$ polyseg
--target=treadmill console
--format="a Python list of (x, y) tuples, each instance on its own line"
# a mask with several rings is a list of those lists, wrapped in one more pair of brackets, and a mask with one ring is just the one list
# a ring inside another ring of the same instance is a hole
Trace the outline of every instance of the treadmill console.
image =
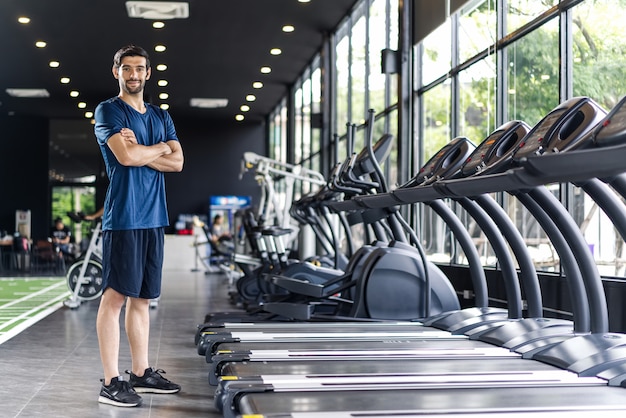
[(520, 143), (513, 156), (514, 160), (518, 161), (525, 157), (533, 155), (540, 155), (546, 152), (557, 152), (565, 150), (577, 142), (593, 129), (606, 114), (604, 110), (592, 100), (586, 97), (577, 97), (566, 101), (558, 106), (540, 121)]
[(621, 145), (625, 143), (626, 139), (626, 95), (618, 103), (609, 113), (604, 119), (596, 128), (593, 135), (593, 141), (596, 146), (606, 146)]
[(475, 145), (466, 137), (457, 137), (443, 147), (432, 157), (428, 161), (419, 171), (420, 172), (400, 188), (405, 188), (429, 184), (458, 171), (463, 163), (467, 158), (475, 149)]
[(466, 160), (461, 169), (461, 173), (463, 177), (469, 176), (482, 173), (489, 169), (490, 172), (497, 171), (500, 167), (509, 166), (512, 154), (521, 140), (530, 131), (530, 127), (525, 123), (521, 121), (511, 121), (504, 124), (487, 137), (474, 151)]

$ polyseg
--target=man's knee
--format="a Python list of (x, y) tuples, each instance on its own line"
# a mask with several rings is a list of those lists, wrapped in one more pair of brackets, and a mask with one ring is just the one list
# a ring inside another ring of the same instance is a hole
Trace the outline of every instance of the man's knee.
[(118, 292), (112, 288), (108, 287), (109, 288), (105, 289), (101, 297), (101, 301), (100, 306), (105, 306), (108, 308), (120, 310), (125, 302), (126, 296)]

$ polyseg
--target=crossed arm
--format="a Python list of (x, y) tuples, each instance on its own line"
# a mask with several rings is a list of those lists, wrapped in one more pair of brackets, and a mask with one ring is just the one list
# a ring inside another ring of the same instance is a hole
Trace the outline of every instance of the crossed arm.
[(149, 146), (138, 144), (133, 131), (127, 128), (123, 128), (120, 132), (110, 137), (107, 143), (109, 147), (117, 159), (122, 165), (129, 166), (147, 166), (155, 170), (163, 172), (179, 172), (183, 169), (184, 158), (182, 148), (179, 141), (173, 140), (162, 142)]

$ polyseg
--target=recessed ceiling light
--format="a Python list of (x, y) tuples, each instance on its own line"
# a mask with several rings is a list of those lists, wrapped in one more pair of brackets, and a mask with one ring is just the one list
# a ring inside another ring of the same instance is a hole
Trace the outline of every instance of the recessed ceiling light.
[(270, 50), (270, 54), (273, 55), (278, 55), (282, 54), (282, 50), (279, 48), (273, 48)]
[(26, 24), (30, 23), (30, 18), (29, 18), (25, 16), (22, 16), (18, 18), (18, 22), (22, 24)]
[(259, 89), (263, 87), (263, 83), (259, 81), (255, 81), (254, 83), (253, 81), (252, 87), (256, 89)]
[(61, 64), (57, 61), (53, 60), (49, 62), (49, 66), (52, 68), (58, 68), (60, 65)]
[(245, 115), (238, 114), (235, 116), (235, 120), (239, 121), (243, 121), (245, 119), (244, 116)]
[(298, 0), (298, 2), (303, 3), (308, 3), (311, 1), (309, 0)]
[(170, 105), (166, 103), (162, 103), (160, 106), (160, 108), (164, 110), (168, 110), (170, 106), (168, 106)]
[(45, 98), (50, 96), (48, 91), (46, 89), (24, 88), (6, 88), (6, 93), (13, 97), (28, 98)]
[(161, 21), (154, 21), (152, 24), (153, 28), (158, 29), (160, 29), (164, 27), (165, 25), (165, 23)]
[(148, 1), (127, 1), (126, 6), (129, 17), (134, 18), (141, 18), (155, 20), (163, 20), (179, 18), (188, 18), (189, 14), (189, 4), (186, 2), (149, 1)]
[(48, 44), (44, 41), (36, 41), (35, 44), (36, 47), (39, 48), (45, 48), (47, 45)]
[(164, 100), (168, 99), (169, 98), (169, 94), (164, 92), (159, 94), (159, 99)]
[(75, 90), (71, 91), (69, 92), (71, 93), (69, 93), (71, 97), (77, 97), (79, 96), (79, 92)]
[(246, 101), (247, 101), (251, 102), (256, 100), (256, 96), (255, 96), (251, 94), (250, 94), (246, 96)]
[(190, 106), (194, 107), (203, 108), (221, 108), (226, 107), (228, 103), (228, 99), (224, 98), (191, 98), (190, 101)]
[(167, 70), (167, 65), (165, 64), (158, 64), (156, 67), (157, 71), (163, 71)]
[(270, 67), (266, 66), (262, 67), (261, 66), (260, 72), (264, 74), (268, 74), (272, 71)]
[(93, 112), (89, 111), (87, 111), (87, 113), (86, 111), (84, 115), (85, 117), (86, 118), (92, 118), (93, 116)]
[(250, 110), (250, 106), (244, 104), (244, 106), (243, 104), (240, 108), (240, 110), (243, 112), (248, 112)]
[(288, 33), (294, 32), (295, 31), (295, 27), (292, 25), (285, 25), (282, 27), (282, 31)]
[(60, 81), (62, 84), (66, 84), (70, 83), (70, 78), (68, 77), (62, 77), (60, 80)]
[(154, 46), (154, 50), (157, 52), (164, 52), (166, 50), (166, 46), (164, 45), (159, 45), (161, 44)]
[(87, 106), (85, 102), (80, 102), (77, 104), (78, 108), (79, 108), (83, 109), (87, 107), (85, 106)]
[(163, 87), (168, 85), (168, 81), (163, 79), (162, 80), (158, 80), (157, 84), (159, 84), (157, 85)]

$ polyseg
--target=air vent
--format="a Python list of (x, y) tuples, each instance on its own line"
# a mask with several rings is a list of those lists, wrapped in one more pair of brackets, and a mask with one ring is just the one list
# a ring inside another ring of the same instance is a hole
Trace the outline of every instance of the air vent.
[(194, 107), (203, 108), (221, 108), (226, 107), (228, 103), (228, 99), (222, 98), (191, 98), (190, 101), (190, 106)]
[(129, 17), (134, 18), (139, 18), (155, 20), (180, 19), (184, 19), (189, 17), (189, 4), (185, 2), (147, 1), (127, 1), (126, 6)]
[(24, 88), (7, 88), (6, 93), (13, 97), (26, 98), (44, 98), (51, 97), (49, 93), (46, 89)]

